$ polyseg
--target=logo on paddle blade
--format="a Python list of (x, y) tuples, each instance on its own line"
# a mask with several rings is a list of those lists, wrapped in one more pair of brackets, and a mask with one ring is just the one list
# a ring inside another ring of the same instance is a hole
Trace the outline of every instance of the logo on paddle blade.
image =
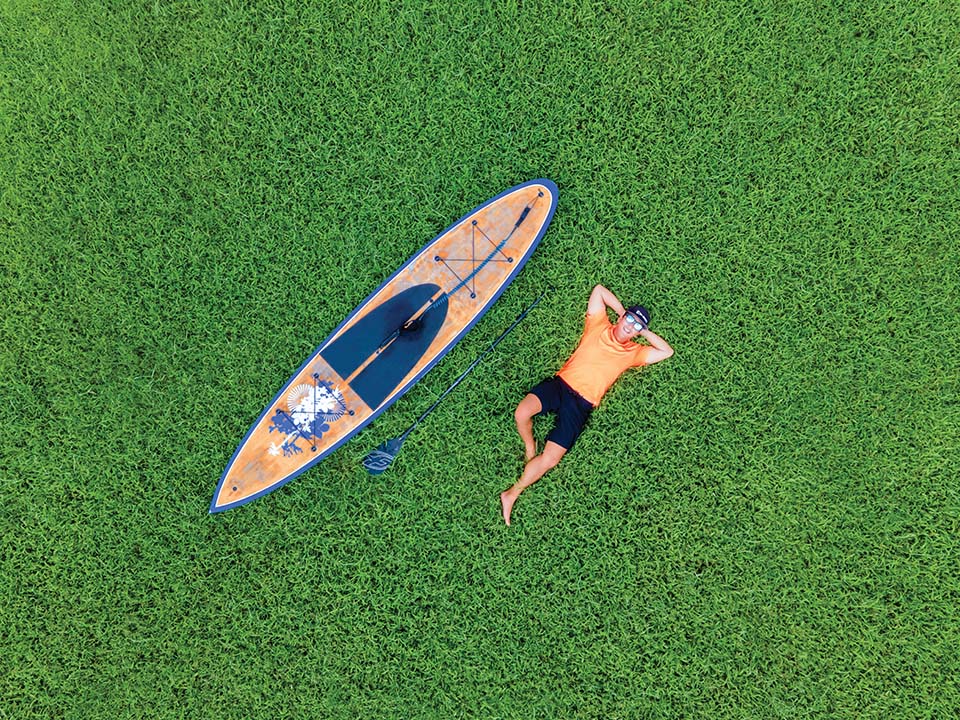
[(316, 443), (330, 428), (329, 423), (340, 419), (347, 410), (342, 392), (330, 382), (318, 380), (314, 385), (302, 384), (293, 387), (287, 395), (287, 410), (277, 408), (272, 418), (269, 432), (277, 431), (287, 437), (279, 444), (272, 442), (268, 450), (269, 454), (275, 456), (282, 454), (286, 457), (304, 452), (297, 444), (298, 440), (305, 440), (312, 443), (312, 449), (316, 450)]

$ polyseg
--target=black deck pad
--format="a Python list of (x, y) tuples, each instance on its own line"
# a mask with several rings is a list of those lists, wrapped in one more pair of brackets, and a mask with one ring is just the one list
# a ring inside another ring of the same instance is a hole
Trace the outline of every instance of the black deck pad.
[(446, 317), (447, 303), (442, 300), (436, 303), (408, 329), (402, 330), (397, 337), (378, 353), (378, 348), (433, 297), (441, 290), (436, 284), (420, 284), (404, 290), (375, 308), (323, 350), (320, 354), (341, 378), (347, 378), (372, 357), (371, 363), (350, 382), (350, 386), (370, 408), (376, 409), (419, 361), (437, 335)]

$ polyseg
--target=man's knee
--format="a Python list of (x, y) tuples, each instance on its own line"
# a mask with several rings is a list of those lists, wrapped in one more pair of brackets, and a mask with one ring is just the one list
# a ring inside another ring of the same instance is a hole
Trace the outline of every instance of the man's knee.
[(540, 412), (542, 408), (541, 402), (537, 396), (529, 393), (519, 404), (515, 410), (515, 419), (517, 423), (522, 423), (528, 421)]
[(548, 440), (545, 446), (542, 455), (543, 461), (547, 469), (551, 469), (557, 466), (564, 455), (566, 454), (567, 450), (558, 444)]

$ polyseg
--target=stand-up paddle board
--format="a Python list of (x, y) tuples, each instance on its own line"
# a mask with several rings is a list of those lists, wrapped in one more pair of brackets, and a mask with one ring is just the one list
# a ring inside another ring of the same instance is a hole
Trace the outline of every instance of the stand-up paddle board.
[(220, 480), (210, 506), (211, 514), (245, 504), (288, 482), (331, 453), (376, 418), (432, 368), (484, 314), (519, 272), (542, 238), (554, 214), (559, 192), (553, 181), (538, 179), (513, 187), (470, 212), (428, 243), (355, 309), (313, 353), (274, 398), (240, 444)]

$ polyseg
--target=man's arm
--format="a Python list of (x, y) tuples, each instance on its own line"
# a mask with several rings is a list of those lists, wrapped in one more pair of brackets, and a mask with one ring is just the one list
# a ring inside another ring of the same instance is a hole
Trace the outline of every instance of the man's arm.
[(645, 329), (639, 333), (651, 346), (652, 350), (646, 354), (645, 360), (647, 365), (653, 364), (669, 358), (674, 354), (673, 348), (663, 339), (648, 329)]
[(616, 296), (602, 285), (599, 284), (594, 287), (589, 299), (587, 311), (587, 315), (595, 315), (604, 312), (607, 307), (613, 310), (617, 314), (618, 318), (624, 314), (625, 310), (622, 304)]

